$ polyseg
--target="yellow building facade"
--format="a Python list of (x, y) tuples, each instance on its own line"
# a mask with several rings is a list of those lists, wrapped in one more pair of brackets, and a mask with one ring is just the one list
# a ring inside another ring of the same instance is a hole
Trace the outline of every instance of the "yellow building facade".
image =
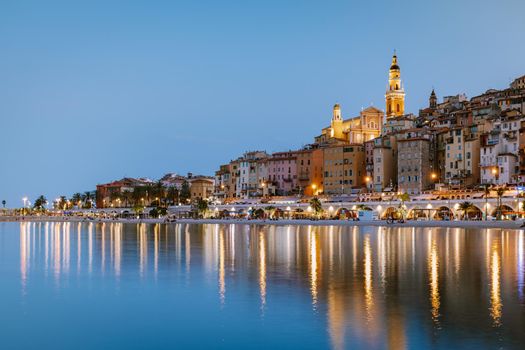
[(359, 116), (344, 120), (342, 117), (340, 104), (336, 104), (333, 108), (332, 119), (329, 127), (323, 128), (321, 134), (315, 138), (315, 144), (322, 144), (347, 143), (356, 144), (360, 144), (373, 139), (380, 135), (383, 122), (384, 115), (383, 111), (372, 106), (362, 110)]

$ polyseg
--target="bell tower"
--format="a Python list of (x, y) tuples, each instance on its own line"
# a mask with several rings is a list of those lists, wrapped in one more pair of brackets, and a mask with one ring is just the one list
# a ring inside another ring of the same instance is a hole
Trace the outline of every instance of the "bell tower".
[(429, 99), (429, 108), (434, 109), (438, 108), (437, 107), (437, 97), (435, 92), (433, 88)]
[(385, 95), (386, 105), (386, 113), (387, 119), (404, 115), (404, 107), (405, 93), (403, 88), (401, 79), (400, 74), (400, 69), (395, 51), (394, 53), (389, 72), (389, 78), (388, 87)]
[(339, 104), (335, 104), (333, 108), (333, 114), (331, 122), (331, 137), (339, 139), (343, 139), (344, 138), (343, 127), (343, 120), (341, 116), (341, 111), (340, 106)]

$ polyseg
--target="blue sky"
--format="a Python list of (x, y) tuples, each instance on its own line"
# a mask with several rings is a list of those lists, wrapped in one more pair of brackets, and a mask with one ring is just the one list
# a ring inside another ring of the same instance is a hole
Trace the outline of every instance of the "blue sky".
[(407, 110), (414, 113), (426, 103), (433, 86), (439, 97), (464, 92), (470, 97), (492, 88), (505, 88), (513, 77), (525, 74), (525, 47), (522, 42), (525, 31), (525, 2), (517, 0), (487, 1), (199, 1), (1, 1), (0, 5), (0, 150), (2, 154), (0, 172), (0, 199), (6, 199), (11, 206), (19, 205), (24, 194), (33, 198), (42, 193), (49, 198), (94, 189), (96, 184), (127, 176), (145, 176), (156, 178), (167, 172), (212, 174), (217, 167), (247, 150), (264, 149), (270, 152), (297, 148), (309, 142), (329, 122), (332, 104), (340, 102), (344, 118), (355, 115), (370, 103), (383, 109), (388, 68), (393, 50), (397, 49), (407, 96)]

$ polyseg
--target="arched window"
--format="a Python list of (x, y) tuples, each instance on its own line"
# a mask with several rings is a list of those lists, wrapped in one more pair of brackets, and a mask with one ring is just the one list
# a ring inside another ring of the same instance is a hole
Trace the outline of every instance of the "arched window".
[(400, 106), (401, 105), (397, 104), (397, 112), (400, 112)]
[(396, 84), (396, 90), (400, 89), (399, 88), (398, 84)]

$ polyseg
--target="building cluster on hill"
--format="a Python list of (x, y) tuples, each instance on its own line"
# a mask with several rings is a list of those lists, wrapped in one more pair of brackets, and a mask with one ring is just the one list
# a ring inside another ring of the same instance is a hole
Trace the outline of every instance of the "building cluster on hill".
[(433, 89), (430, 95), (428, 107), (421, 109), (417, 115), (405, 113), (405, 95), (397, 57), (394, 53), (389, 72), (388, 86), (385, 96), (386, 112), (372, 106), (364, 109), (356, 116), (344, 120), (338, 103), (334, 106), (330, 125), (321, 130), (321, 134), (315, 137), (313, 142), (301, 149), (269, 154), (264, 151), (250, 151), (220, 167), (215, 174), (214, 197), (224, 200), (235, 198), (249, 198), (285, 195), (311, 195), (347, 196), (365, 192), (373, 196), (392, 191), (413, 194), (419, 194), (437, 187), (453, 189), (470, 189), (482, 184), (501, 185), (520, 184), (525, 177), (525, 76), (515, 79), (508, 88), (501, 90), (488, 90), (483, 94), (469, 99), (463, 94), (444, 97), (441, 103)]
[(214, 189), (214, 179), (211, 177), (189, 173), (185, 176), (180, 175), (173, 173), (169, 173), (156, 181), (146, 178), (131, 178), (127, 177), (110, 183), (97, 185), (96, 196), (96, 208), (144, 206), (174, 205), (212, 197)]
[(97, 208), (138, 205), (170, 205), (204, 199), (216, 199), (220, 201), (278, 196), (328, 196), (357, 197), (369, 200), (379, 199), (390, 192), (418, 195), (432, 189), (467, 190), (482, 185), (508, 186), (521, 184), (525, 179), (525, 76), (515, 79), (508, 88), (501, 90), (492, 89), (470, 99), (464, 94), (444, 97), (440, 103), (434, 89), (430, 94), (428, 106), (420, 110), (418, 114), (405, 113), (405, 95), (398, 58), (393, 54), (385, 97), (385, 111), (372, 106), (362, 109), (358, 115), (344, 119), (338, 103), (333, 108), (330, 125), (322, 129), (311, 143), (300, 149), (269, 154), (264, 151), (248, 151), (238, 158), (220, 166), (214, 177), (168, 174), (156, 181), (143, 178), (126, 178), (97, 186)]

